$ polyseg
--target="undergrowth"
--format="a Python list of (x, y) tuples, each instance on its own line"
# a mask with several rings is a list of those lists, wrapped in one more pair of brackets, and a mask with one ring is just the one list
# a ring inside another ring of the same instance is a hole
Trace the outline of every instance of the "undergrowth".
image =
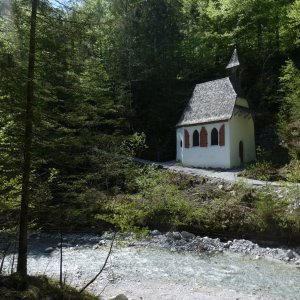
[(290, 241), (300, 236), (300, 212), (297, 203), (297, 191), (293, 193), (291, 188), (279, 194), (268, 187), (260, 189), (253, 189), (241, 183), (233, 185), (222, 185), (207, 183), (201, 178), (158, 170), (153, 167), (146, 167), (136, 180), (137, 190), (136, 194), (117, 194), (106, 205), (106, 210), (104, 214), (97, 214), (97, 218), (108, 222), (124, 231), (156, 229), (165, 230), (188, 230), (198, 234), (223, 235), (228, 235), (239, 237), (251, 237), (256, 236), (274, 240), (284, 238)]
[(67, 285), (65, 285), (61, 288), (58, 282), (50, 279), (45, 276), (28, 276), (26, 282), (22, 281), (17, 273), (7, 276), (0, 276), (0, 299), (15, 300), (25, 299), (36, 300), (46, 299), (51, 300), (94, 300), (98, 299), (97, 297), (85, 292), (81, 294), (74, 288)]

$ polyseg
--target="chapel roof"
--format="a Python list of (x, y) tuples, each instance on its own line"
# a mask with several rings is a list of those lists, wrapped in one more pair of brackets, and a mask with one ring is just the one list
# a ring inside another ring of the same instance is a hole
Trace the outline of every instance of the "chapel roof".
[(186, 107), (177, 125), (179, 127), (189, 125), (194, 125), (204, 123), (214, 122), (226, 120), (229, 120), (232, 116), (237, 96), (229, 77), (224, 78), (220, 79), (198, 84), (196, 86), (194, 90), (193, 94)]

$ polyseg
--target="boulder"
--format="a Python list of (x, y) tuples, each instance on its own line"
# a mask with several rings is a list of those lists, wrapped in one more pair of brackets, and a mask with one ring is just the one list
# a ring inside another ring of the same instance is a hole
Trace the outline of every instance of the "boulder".
[(60, 247), (66, 248), (67, 247), (71, 247), (71, 245), (67, 243), (60, 243), (60, 241), (57, 245), (57, 248), (62, 248)]
[(49, 247), (45, 249), (44, 252), (46, 253), (50, 253), (55, 250), (54, 249), (53, 247)]
[(182, 238), (181, 234), (178, 232), (173, 232), (172, 235), (175, 240), (178, 240)]
[(114, 237), (114, 233), (104, 232), (104, 233), (101, 237), (101, 239), (106, 240), (112, 240)]
[(230, 241), (226, 241), (228, 242), (224, 244), (224, 248), (226, 249), (231, 248), (229, 247), (233, 244), (232, 241), (228, 240)]
[(109, 300), (128, 300), (127, 296), (124, 295), (124, 294), (120, 294), (116, 296), (108, 299)]
[(154, 230), (149, 233), (153, 236), (156, 236), (161, 235), (161, 232), (158, 230)]
[(104, 240), (100, 240), (98, 243), (99, 246), (105, 245), (106, 243), (106, 241)]
[(172, 239), (173, 238), (173, 234), (171, 232), (167, 232), (166, 235), (167, 239)]
[(290, 260), (296, 257), (295, 256), (295, 255), (292, 250), (288, 250), (286, 254), (286, 257)]
[(181, 235), (183, 238), (188, 240), (196, 238), (195, 237), (195, 235), (186, 231), (182, 231), (181, 234)]

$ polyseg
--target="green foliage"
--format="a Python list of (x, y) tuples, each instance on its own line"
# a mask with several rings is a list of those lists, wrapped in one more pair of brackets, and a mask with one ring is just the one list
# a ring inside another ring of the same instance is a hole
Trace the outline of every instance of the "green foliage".
[(0, 222), (0, 230), (7, 229), (14, 230), (18, 223), (17, 223), (19, 216), (20, 203), (21, 181), (21, 176), (12, 177), (7, 175), (0, 165), (0, 170), (1, 174), (0, 179), (0, 217), (1, 215)]
[(133, 156), (139, 157), (143, 150), (147, 148), (146, 141), (146, 135), (143, 133), (139, 133), (135, 132), (134, 134), (130, 136), (125, 140), (123, 142), (121, 148), (121, 153), (130, 157), (135, 157)]
[(287, 180), (288, 181), (294, 183), (299, 183), (300, 181), (300, 161), (298, 160), (293, 160), (288, 167), (286, 172), (285, 177)]
[(136, 178), (137, 194), (130, 196), (125, 196), (121, 195), (114, 197), (113, 201), (108, 203), (107, 208), (111, 212), (107, 215), (98, 215), (97, 217), (113, 224), (126, 231), (131, 230), (135, 230), (142, 227), (151, 228), (164, 228), (177, 227), (182, 225), (185, 217), (192, 207), (184, 198), (182, 194), (174, 184), (173, 185), (170, 179), (170, 175), (164, 172), (156, 170), (153, 166), (149, 166), (141, 170), (141, 173)]
[(272, 235), (276, 232), (280, 235), (284, 233), (289, 236), (294, 237), (299, 235), (300, 226), (299, 219), (299, 202), (297, 194), (293, 193), (293, 188), (289, 188), (285, 196), (278, 197), (276, 192), (270, 188), (267, 187), (256, 194), (255, 207), (254, 213), (257, 215), (257, 220), (260, 230)]
[(280, 112), (278, 116), (278, 130), (281, 141), (281, 143), (287, 147), (290, 151), (292, 156), (296, 158), (300, 158), (300, 100), (299, 102), (300, 94), (300, 72), (292, 61), (288, 60), (285, 65), (282, 69), (282, 75), (280, 78), (281, 87), (281, 91), (283, 95), (281, 108)]
[[(299, 1), (269, 0), (252, 1), (222, 0), (195, 1), (191, 0), (157, 0), (147, 1), (125, 0), (87, 0), (67, 11), (59, 7), (53, 8), (51, 2), (41, 1), (38, 14), (34, 114), (33, 169), (31, 180), (31, 221), (35, 226), (46, 228), (59, 224), (65, 228), (99, 226), (94, 217), (98, 213), (108, 222), (124, 229), (136, 226), (188, 227), (216, 231), (239, 230), (238, 224), (244, 222), (246, 228), (251, 221), (246, 207), (251, 207), (250, 198), (230, 198), (222, 191), (201, 190), (202, 183), (191, 177), (171, 175), (149, 168), (141, 171), (129, 157), (142, 155), (156, 159), (175, 158), (174, 128), (195, 84), (213, 78), (225, 76), (225, 66), (235, 45), (238, 49), (242, 63), (241, 84), (255, 113), (257, 134), (278, 116), (278, 131), (282, 144), (289, 149), (293, 159), (299, 158), (299, 70), (296, 64), (299, 42)], [(14, 227), (17, 220), (21, 181), (23, 129), (29, 28), (29, 1), (13, 0), (9, 6), (1, 3), (0, 10), (0, 227)], [(245, 174), (258, 179), (269, 179), (271, 166), (263, 160), (250, 166)], [(296, 161), (284, 175), (290, 181), (299, 181), (299, 165)], [(193, 198), (193, 204), (186, 200), (188, 190), (200, 185)], [(211, 200), (214, 204), (210, 207), (205, 199)]]
[(255, 162), (250, 164), (249, 164), (245, 170), (241, 172), (240, 176), (242, 176), (248, 178), (254, 178), (252, 179), (267, 181), (271, 179), (273, 168), (272, 163), (268, 161), (264, 160), (259, 160)]

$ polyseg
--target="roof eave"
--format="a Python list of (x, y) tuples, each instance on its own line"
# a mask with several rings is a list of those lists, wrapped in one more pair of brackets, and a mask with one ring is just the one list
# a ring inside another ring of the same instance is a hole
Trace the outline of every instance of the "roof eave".
[(226, 122), (230, 120), (232, 117), (233, 113), (232, 113), (230, 118), (218, 119), (219, 120), (208, 121), (200, 122), (190, 123), (178, 124), (174, 127), (176, 128), (185, 127), (197, 126), (198, 125), (210, 124), (222, 122)]

